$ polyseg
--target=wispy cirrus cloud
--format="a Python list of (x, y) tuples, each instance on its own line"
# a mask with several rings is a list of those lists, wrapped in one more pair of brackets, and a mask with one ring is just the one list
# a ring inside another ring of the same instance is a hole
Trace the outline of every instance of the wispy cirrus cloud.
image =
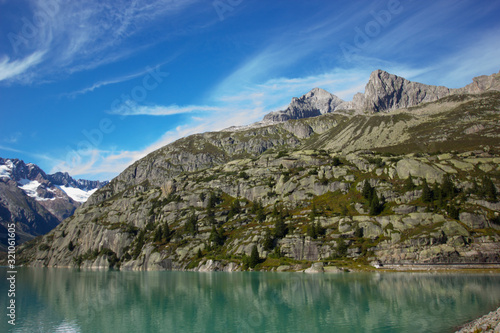
[(0, 81), (8, 80), (16, 77), (22, 74), (31, 69), (43, 61), (43, 58), (46, 52), (44, 51), (38, 51), (21, 59), (11, 61), (7, 56), (0, 60)]
[(168, 116), (172, 115), (189, 113), (198, 112), (211, 112), (224, 111), (225, 109), (221, 107), (214, 106), (198, 105), (181, 106), (173, 105), (165, 106), (157, 105), (149, 106), (139, 105), (137, 102), (129, 101), (122, 104), (115, 109), (107, 111), (110, 114), (118, 115), (123, 116), (137, 116), (141, 115), (154, 116)]
[[(121, 60), (152, 46), (168, 37), (163, 34), (155, 39), (150, 38), (139, 45), (130, 46), (126, 41), (139, 36), (160, 19), (174, 17), (201, 0), (149, 0), (117, 1), (108, 4), (98, 0), (85, 1), (33, 0), (30, 7), (32, 12), (26, 16), (44, 18), (41, 22), (19, 21), (19, 26), (9, 33), (12, 46), (11, 54), (0, 54), (0, 80), (8, 80), (22, 84), (31, 83), (36, 79), (62, 73), (68, 74), (94, 68)], [(27, 24), (34, 29), (27, 35), (22, 24)]]
[(109, 80), (105, 80), (99, 81), (88, 87), (67, 94), (68, 96), (73, 97), (91, 92), (101, 87), (113, 84), (115, 84), (128, 81), (138, 77), (144, 75), (145, 71), (141, 71), (141, 72), (110, 79)]
[(54, 162), (54, 158), (50, 156), (43, 154), (34, 153), (22, 150), (0, 145), (0, 149), (18, 154), (22, 154), (28, 156), (34, 157), (35, 158), (52, 162)]

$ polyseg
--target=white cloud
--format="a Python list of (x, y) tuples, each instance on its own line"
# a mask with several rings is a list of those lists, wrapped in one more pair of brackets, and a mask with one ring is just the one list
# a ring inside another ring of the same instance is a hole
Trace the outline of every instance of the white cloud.
[(37, 51), (26, 57), (22, 59), (11, 61), (7, 56), (0, 60), (0, 81), (8, 80), (21, 75), (38, 64), (42, 61), (45, 53), (44, 51)]
[(262, 119), (266, 111), (260, 108), (250, 109), (239, 109), (231, 110), (219, 108), (211, 112), (207, 112), (204, 116), (200, 116), (192, 118), (192, 122), (178, 127), (165, 133), (161, 138), (142, 149), (134, 151), (125, 150), (117, 151), (102, 150), (96, 149), (80, 154), (74, 152), (68, 153), (68, 157), (65, 161), (60, 161), (54, 166), (50, 172), (55, 172), (60, 171), (67, 172), (73, 176), (77, 176), (91, 179), (96, 177), (102, 180), (109, 179), (117, 175), (137, 160), (158, 149), (183, 137), (193, 134), (221, 130), (228, 127), (245, 125)]
[[(161, 18), (173, 18), (200, 0), (154, 0), (116, 1), (111, 4), (96, 0), (84, 1), (34, 0), (32, 4), (33, 13), (27, 16), (42, 18), (42, 22), (28, 22), (34, 29), (30, 36), (23, 33), (23, 28), (19, 27), (19, 31), (12, 32), (18, 42), (13, 45), (15, 54), (24, 54), (29, 50), (36, 50), (30, 55), (18, 60), (10, 61), (6, 55), (0, 57), (0, 80), (13, 79), (20, 83), (32, 83), (35, 79), (40, 83), (40, 77), (47, 77), (60, 73), (72, 73), (94, 68), (120, 60), (150, 47), (161, 41), (160, 39), (144, 43), (139, 46), (125, 43), (129, 38), (139, 35)], [(90, 91), (110, 82), (103, 81), (94, 86), (89, 87)], [(168, 34), (164, 34), (161, 38), (166, 38)], [(39, 64), (35, 71), (33, 66)], [(18, 76), (25, 74), (22, 78)]]
[(128, 101), (121, 104), (116, 108), (108, 111), (108, 113), (117, 115), (126, 116), (148, 115), (151, 116), (166, 116), (178, 114), (182, 114), (194, 112), (204, 112), (223, 111), (224, 108), (213, 106), (206, 106), (202, 105), (198, 106), (194, 105), (186, 106), (181, 107), (176, 105), (164, 106), (157, 105), (149, 106), (143, 106), (133, 101)]
[(147, 71), (141, 71), (141, 72), (133, 74), (122, 76), (115, 78), (110, 79), (97, 82), (90, 86), (70, 93), (68, 95), (72, 97), (94, 91), (94, 90), (107, 85), (115, 84), (127, 81), (143, 75)]

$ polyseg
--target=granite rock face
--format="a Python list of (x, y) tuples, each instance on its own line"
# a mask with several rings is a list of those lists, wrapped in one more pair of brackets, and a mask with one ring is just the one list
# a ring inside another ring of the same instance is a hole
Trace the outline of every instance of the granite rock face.
[(281, 122), (293, 119), (299, 119), (313, 117), (333, 112), (337, 109), (337, 107), (345, 102), (338, 97), (320, 88), (316, 88), (299, 98), (293, 98), (292, 101), (286, 110), (274, 112), (270, 113), (264, 117), (264, 121), (273, 122)]
[(389, 111), (402, 108), (412, 107), (424, 102), (431, 102), (450, 94), (450, 89), (442, 86), (432, 86), (410, 81), (398, 76), (386, 72), (381, 70), (377, 70), (371, 73), (368, 83), (365, 88), (363, 110), (374, 112)]

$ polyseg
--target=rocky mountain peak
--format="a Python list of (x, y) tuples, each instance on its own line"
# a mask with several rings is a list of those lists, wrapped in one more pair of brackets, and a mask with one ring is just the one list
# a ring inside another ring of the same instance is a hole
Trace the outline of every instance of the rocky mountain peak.
[(321, 88), (315, 88), (299, 98), (294, 97), (286, 110), (273, 112), (264, 117), (264, 121), (280, 122), (292, 119), (297, 119), (313, 117), (332, 112), (341, 104), (345, 103), (343, 100)]
[(410, 81), (406, 79), (379, 69), (371, 73), (369, 80), (365, 88), (363, 108), (366, 111), (376, 112), (393, 110), (401, 108), (406, 108), (417, 105), (423, 102), (430, 102), (446, 96), (450, 94), (450, 89), (442, 86), (434, 86)]
[(472, 83), (460, 89), (452, 89), (442, 86), (437, 86), (414, 82), (379, 69), (372, 72), (365, 87), (365, 92), (355, 94), (352, 101), (345, 101), (327, 91), (320, 88), (315, 88), (299, 98), (293, 98), (287, 109), (270, 113), (264, 117), (264, 122), (281, 122), (289, 120), (313, 117), (341, 110), (353, 110), (357, 113), (387, 112), (393, 110), (415, 106), (427, 102), (432, 102), (452, 94), (476, 94), (491, 90), (500, 91), (500, 72), (489, 76), (484, 75), (474, 78)]
[(457, 90), (457, 92), (464, 93), (471, 93), (475, 94), (491, 90), (500, 91), (500, 70), (496, 75), (495, 73), (489, 76), (485, 75), (478, 76), (473, 78), (473, 82), (463, 88)]
[(0, 173), (0, 178), (9, 178), (16, 181), (21, 181), (24, 179), (32, 180), (36, 180), (41, 182), (47, 178), (46, 173), (40, 168), (36, 165), (31, 163), (26, 164), (24, 161), (17, 159), (8, 159), (0, 158), (0, 167), (2, 170)]

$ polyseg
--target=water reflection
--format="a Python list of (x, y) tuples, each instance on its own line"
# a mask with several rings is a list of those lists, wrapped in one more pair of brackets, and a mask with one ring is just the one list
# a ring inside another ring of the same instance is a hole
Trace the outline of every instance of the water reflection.
[(70, 331), (89, 332), (317, 332), (436, 332), (449, 331), (454, 326), (500, 306), (500, 276), (490, 275), (403, 274), (333, 274), (311, 275), (295, 273), (227, 273), (76, 271), (61, 269), (22, 269), (18, 275), (18, 289), (19, 319), (16, 332), (38, 332)]

